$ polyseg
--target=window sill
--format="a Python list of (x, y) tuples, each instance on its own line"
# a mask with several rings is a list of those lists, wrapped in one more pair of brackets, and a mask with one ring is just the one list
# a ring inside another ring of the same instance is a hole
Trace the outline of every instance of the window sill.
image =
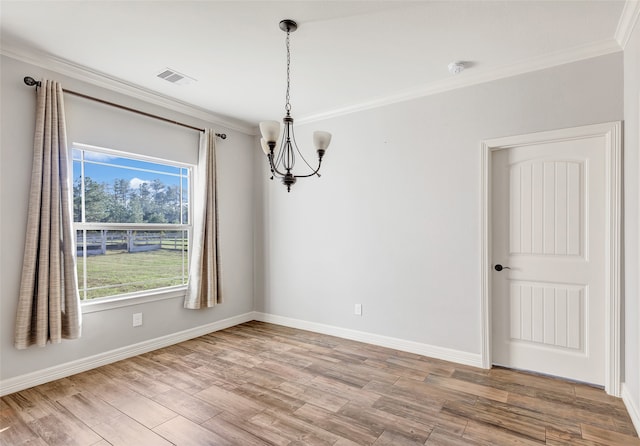
[(169, 288), (147, 292), (118, 296), (110, 298), (99, 299), (81, 302), (82, 312), (83, 314), (103, 311), (130, 306), (163, 300), (177, 298), (185, 298), (186, 286), (178, 286)]

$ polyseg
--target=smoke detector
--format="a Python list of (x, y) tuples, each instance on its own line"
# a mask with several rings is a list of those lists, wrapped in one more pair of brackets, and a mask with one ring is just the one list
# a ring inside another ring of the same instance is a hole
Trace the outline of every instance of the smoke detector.
[(459, 61), (455, 61), (448, 64), (448, 69), (451, 74), (456, 75), (463, 71), (465, 69), (465, 65), (464, 62)]
[(157, 78), (158, 77), (176, 85), (187, 85), (193, 83), (198, 81), (191, 77), (184, 74), (178, 72), (170, 68), (165, 68), (157, 74)]

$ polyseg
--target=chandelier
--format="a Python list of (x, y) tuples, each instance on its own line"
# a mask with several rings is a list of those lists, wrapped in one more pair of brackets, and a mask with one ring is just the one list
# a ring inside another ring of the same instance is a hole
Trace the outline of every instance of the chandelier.
[[(320, 176), (319, 172), (324, 154), (331, 140), (331, 134), (324, 131), (315, 131), (313, 135), (313, 142), (318, 155), (318, 164), (315, 169), (308, 163), (300, 151), (295, 140), (293, 125), (294, 120), (291, 116), (290, 89), (290, 34), (297, 29), (297, 22), (287, 19), (279, 23), (280, 29), (286, 33), (287, 69), (287, 80), (285, 110), (286, 114), (283, 119), (283, 131), (279, 146), (276, 151), (278, 139), (280, 135), (280, 123), (276, 121), (264, 121), (259, 124), (262, 137), (261, 146), (267, 157), (272, 175), (270, 179), (279, 178), (286, 187), (289, 193), (291, 186), (296, 183), (297, 179), (315, 176)], [(296, 174), (292, 172), (296, 162), (296, 156), (300, 157), (310, 170), (305, 174)]]

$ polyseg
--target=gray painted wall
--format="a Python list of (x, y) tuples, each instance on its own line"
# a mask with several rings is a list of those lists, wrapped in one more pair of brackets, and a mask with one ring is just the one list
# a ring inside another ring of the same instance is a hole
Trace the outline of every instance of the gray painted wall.
[[(623, 119), (622, 52), (553, 68), (300, 126), (296, 136), (299, 144), (309, 148), (313, 129), (333, 132), (333, 141), (325, 158), (322, 178), (299, 181), (288, 195), (281, 183), (269, 183), (264, 195), (265, 223), (265, 265), (259, 276), (265, 278), (264, 294), (257, 295), (257, 311), (362, 331), (476, 354), (480, 353), (480, 142), (484, 139), (619, 120)], [(354, 303), (363, 303), (363, 316), (354, 316)]]
[(636, 411), (640, 411), (640, 278), (640, 263), (639, 259), (640, 247), (640, 208), (640, 184), (639, 180), (640, 172), (640, 22), (637, 22), (633, 34), (624, 51), (624, 114), (625, 118), (624, 133), (625, 192), (625, 263), (626, 267), (625, 282), (625, 331), (624, 335), (625, 345), (625, 374), (624, 379), (628, 395), (634, 402)]
[[(64, 88), (87, 93), (108, 100), (199, 126), (213, 125), (166, 110), (6, 57), (2, 57), (0, 91), (2, 112), (0, 150), (0, 336), (0, 379), (7, 379), (203, 325), (251, 311), (253, 307), (253, 255), (254, 183), (250, 167), (253, 162), (253, 137), (223, 128), (215, 128), (228, 134), (228, 139), (218, 143), (219, 196), (224, 303), (210, 310), (186, 310), (182, 308), (182, 298), (176, 298), (110, 310), (84, 314), (82, 339), (39, 348), (18, 350), (13, 347), (14, 320), (21, 270), (31, 170), (34, 123), (35, 92), (23, 84), (22, 78), (27, 74), (37, 78), (44, 77), (61, 81)], [(197, 132), (66, 95), (69, 142), (80, 142), (193, 163), (197, 161), (198, 139)], [(144, 312), (144, 326), (132, 328), (133, 312)]]

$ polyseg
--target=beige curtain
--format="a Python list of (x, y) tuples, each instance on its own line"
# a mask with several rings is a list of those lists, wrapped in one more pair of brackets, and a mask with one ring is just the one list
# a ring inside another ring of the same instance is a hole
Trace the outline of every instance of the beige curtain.
[(75, 247), (72, 223), (72, 191), (69, 158), (67, 151), (63, 96), (62, 87), (56, 82), (44, 80), (37, 93), (36, 126), (34, 140), (34, 152), (25, 247), (15, 331), (15, 345), (19, 350), (32, 345), (44, 346), (47, 342), (60, 343), (62, 338), (73, 339), (80, 337), (81, 329), (81, 314), (77, 278)]
[(207, 128), (200, 137), (200, 141), (198, 165), (194, 173), (193, 226), (188, 287), (183, 307), (190, 309), (210, 308), (222, 302), (221, 285), (221, 275), (219, 257), (216, 178), (215, 134), (213, 130)]

